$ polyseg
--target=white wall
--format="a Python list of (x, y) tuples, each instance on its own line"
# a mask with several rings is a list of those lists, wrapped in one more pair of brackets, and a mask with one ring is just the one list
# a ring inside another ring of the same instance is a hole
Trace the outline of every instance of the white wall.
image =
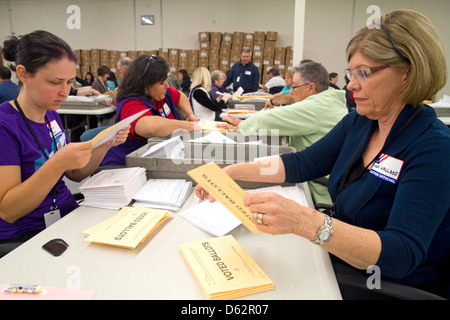
[[(306, 0), (306, 12), (304, 57), (322, 62), (329, 72), (337, 72), (340, 76), (339, 86), (344, 87), (343, 71), (347, 68), (345, 53), (346, 47), (351, 35), (365, 25), (368, 18), (371, 14), (367, 14), (367, 8), (372, 5), (380, 6), (381, 14), (397, 9), (411, 9), (420, 12), (430, 19), (439, 32), (444, 44), (447, 56), (448, 70), (450, 75), (450, 24), (449, 18), (450, 0), (429, 0), (425, 1), (419, 0)], [(444, 88), (436, 95), (436, 99), (441, 99), (444, 93), (450, 96), (450, 76), (449, 80)]]
[[(278, 46), (292, 45), (294, 10), (295, 0), (284, 0), (276, 4), (271, 0), (208, 0), (70, 0), (0, 0), (0, 37), (2, 41), (13, 31), (17, 34), (24, 34), (39, 29), (44, 29), (54, 33), (66, 40), (75, 49), (85, 49), (98, 48), (110, 50), (154, 50), (162, 47), (188, 49), (198, 49), (198, 31), (232, 32), (277, 31), (279, 35)], [(81, 10), (81, 30), (69, 30), (66, 26), (66, 21), (70, 15), (66, 13), (67, 6), (77, 4)], [(152, 26), (140, 26), (140, 15), (154, 15), (156, 23)], [(8, 2), (11, 9), (12, 29), (9, 22)]]

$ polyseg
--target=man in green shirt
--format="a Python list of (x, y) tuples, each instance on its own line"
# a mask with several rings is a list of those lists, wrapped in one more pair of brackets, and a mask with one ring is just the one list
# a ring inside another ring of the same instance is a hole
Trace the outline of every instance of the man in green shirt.
[[(259, 130), (265, 129), (270, 136), (270, 130), (277, 129), (280, 136), (290, 136), (293, 147), (298, 151), (302, 150), (311, 145), (329, 132), (348, 112), (344, 91), (329, 88), (329, 74), (321, 64), (314, 62), (307, 62), (295, 68), (291, 93), (295, 101), (293, 104), (260, 112), (244, 120), (229, 116), (222, 119), (229, 122), (228, 129), (238, 129), (244, 135), (258, 134)], [(326, 186), (313, 182), (308, 182), (309, 188), (316, 203), (332, 204)]]

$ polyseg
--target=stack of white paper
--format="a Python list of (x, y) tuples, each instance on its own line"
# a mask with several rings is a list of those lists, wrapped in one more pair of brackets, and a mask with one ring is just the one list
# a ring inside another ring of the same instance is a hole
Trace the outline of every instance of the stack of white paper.
[(91, 177), (82, 184), (79, 189), (84, 196), (84, 200), (81, 205), (113, 209), (119, 209), (130, 203), (136, 193), (147, 181), (146, 177), (145, 168), (132, 167), (130, 168), (125, 168), (106, 170), (101, 171)]
[(133, 206), (148, 207), (159, 209), (164, 209), (172, 211), (178, 211), (181, 209), (187, 198), (191, 194), (192, 188), (192, 182), (184, 179), (149, 179), (144, 186), (142, 186), (138, 192), (133, 197), (136, 201)]

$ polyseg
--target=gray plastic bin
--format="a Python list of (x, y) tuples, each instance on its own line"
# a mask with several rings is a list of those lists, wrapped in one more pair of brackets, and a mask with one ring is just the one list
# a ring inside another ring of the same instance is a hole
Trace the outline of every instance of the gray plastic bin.
[[(126, 158), (126, 167), (145, 167), (148, 179), (186, 179), (192, 181), (186, 172), (199, 166), (213, 161), (221, 167), (236, 163), (252, 162), (255, 157), (261, 157), (286, 153), (297, 151), (293, 147), (289, 147), (276, 145), (264, 145), (230, 144), (202, 143), (183, 142), (185, 146), (184, 151), (185, 157), (181, 159), (153, 158), (140, 156), (153, 145), (160, 143), (160, 141), (151, 141), (146, 145), (131, 153)], [(273, 185), (269, 183), (237, 182), (243, 188), (254, 188)], [(283, 184), (286, 185), (294, 185), (292, 184)]]

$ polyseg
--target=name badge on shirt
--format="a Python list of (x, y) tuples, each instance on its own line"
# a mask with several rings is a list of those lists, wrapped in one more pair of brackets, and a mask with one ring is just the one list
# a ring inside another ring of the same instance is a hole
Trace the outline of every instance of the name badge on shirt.
[(395, 158), (391, 156), (385, 154), (381, 154), (370, 170), (370, 173), (386, 181), (396, 184), (398, 180), (399, 175), (404, 162), (404, 161)]
[(163, 108), (165, 116), (166, 118), (171, 112), (170, 107), (166, 104), (164, 104)]
[(55, 209), (57, 210), (52, 210), (44, 215), (44, 218), (46, 227), (48, 227), (60, 219), (61, 217), (59, 209)]
[(245, 75), (247, 75), (251, 76), (251, 71), (245, 71)]
[(65, 136), (63, 131), (59, 126), (56, 120), (52, 120), (50, 123), (51, 130), (51, 132), (49, 127), (48, 130), (48, 131), (51, 138), (53, 138), (52, 135), (52, 131), (55, 138), (57, 146), (58, 149), (62, 148), (65, 144)]

